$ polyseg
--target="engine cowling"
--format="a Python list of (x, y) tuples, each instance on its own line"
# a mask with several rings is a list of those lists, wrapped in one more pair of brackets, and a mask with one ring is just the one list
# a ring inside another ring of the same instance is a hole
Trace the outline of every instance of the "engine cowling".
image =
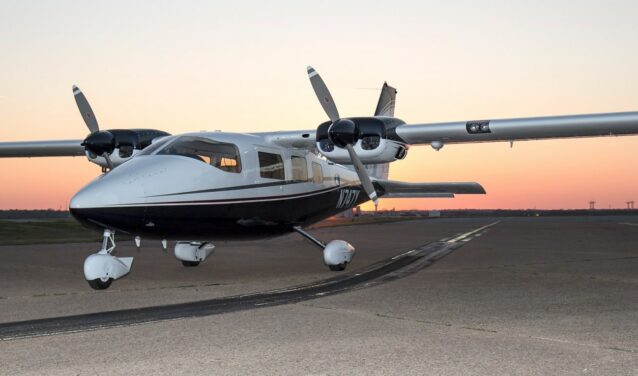
[(336, 163), (345, 164), (350, 164), (351, 160), (347, 151), (344, 147), (346, 143), (352, 144), (358, 156), (364, 164), (376, 164), (392, 162), (406, 157), (408, 146), (396, 135), (395, 128), (405, 122), (395, 118), (375, 117), (342, 118), (334, 122), (329, 121), (321, 124), (318, 128), (316, 134), (317, 149), (330, 160)]
[(109, 167), (103, 153), (108, 154), (113, 166), (116, 167), (130, 159), (136, 154), (151, 144), (154, 139), (169, 136), (169, 133), (162, 131), (150, 129), (115, 129), (95, 132), (86, 137), (83, 143), (87, 157), (90, 161), (104, 168)]

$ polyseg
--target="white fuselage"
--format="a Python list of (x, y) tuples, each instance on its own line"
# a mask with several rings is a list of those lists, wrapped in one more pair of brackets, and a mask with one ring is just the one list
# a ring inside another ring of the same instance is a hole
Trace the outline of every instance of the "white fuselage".
[(167, 137), (113, 170), (100, 176), (77, 193), (71, 201), (70, 209), (74, 216), (87, 225), (98, 228), (107, 228), (132, 234), (170, 238), (178, 236), (229, 238), (246, 235), (250, 231), (258, 236), (289, 231), (294, 226), (312, 223), (367, 201), (355, 172), (306, 150), (285, 148), (269, 142), (263, 137), (257, 135), (214, 132), (202, 132)]

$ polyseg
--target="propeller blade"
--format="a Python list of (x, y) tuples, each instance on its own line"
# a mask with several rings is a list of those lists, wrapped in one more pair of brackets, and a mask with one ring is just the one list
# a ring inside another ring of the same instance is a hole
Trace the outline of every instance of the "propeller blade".
[(371, 200), (377, 205), (378, 199), (376, 191), (370, 179), (366, 170), (351, 144), (348, 144), (344, 146), (347, 150), (353, 163), (356, 172), (361, 182), (366, 193)]
[(328, 116), (330, 120), (334, 122), (340, 118), (336, 105), (327, 87), (321, 77), (314, 68), (308, 66), (307, 70), (310, 81), (315, 93), (321, 104), (324, 110)]
[(73, 88), (73, 92), (76, 103), (84, 121), (91, 133), (94, 133), (99, 131), (98, 123), (94, 114), (86, 98), (82, 92), (78, 87), (74, 85)]

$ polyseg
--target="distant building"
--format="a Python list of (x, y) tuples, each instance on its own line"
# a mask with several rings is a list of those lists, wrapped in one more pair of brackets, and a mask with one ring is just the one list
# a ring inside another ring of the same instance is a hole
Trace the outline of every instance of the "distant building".
[(342, 218), (352, 218), (355, 216), (354, 211), (354, 209), (348, 209), (338, 214), (337, 217)]

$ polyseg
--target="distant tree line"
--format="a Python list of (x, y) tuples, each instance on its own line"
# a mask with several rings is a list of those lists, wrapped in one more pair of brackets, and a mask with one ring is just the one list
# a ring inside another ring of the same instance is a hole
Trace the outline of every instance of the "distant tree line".
[(71, 217), (69, 211), (63, 210), (56, 210), (49, 209), (45, 210), (0, 210), (0, 219), (70, 219)]

